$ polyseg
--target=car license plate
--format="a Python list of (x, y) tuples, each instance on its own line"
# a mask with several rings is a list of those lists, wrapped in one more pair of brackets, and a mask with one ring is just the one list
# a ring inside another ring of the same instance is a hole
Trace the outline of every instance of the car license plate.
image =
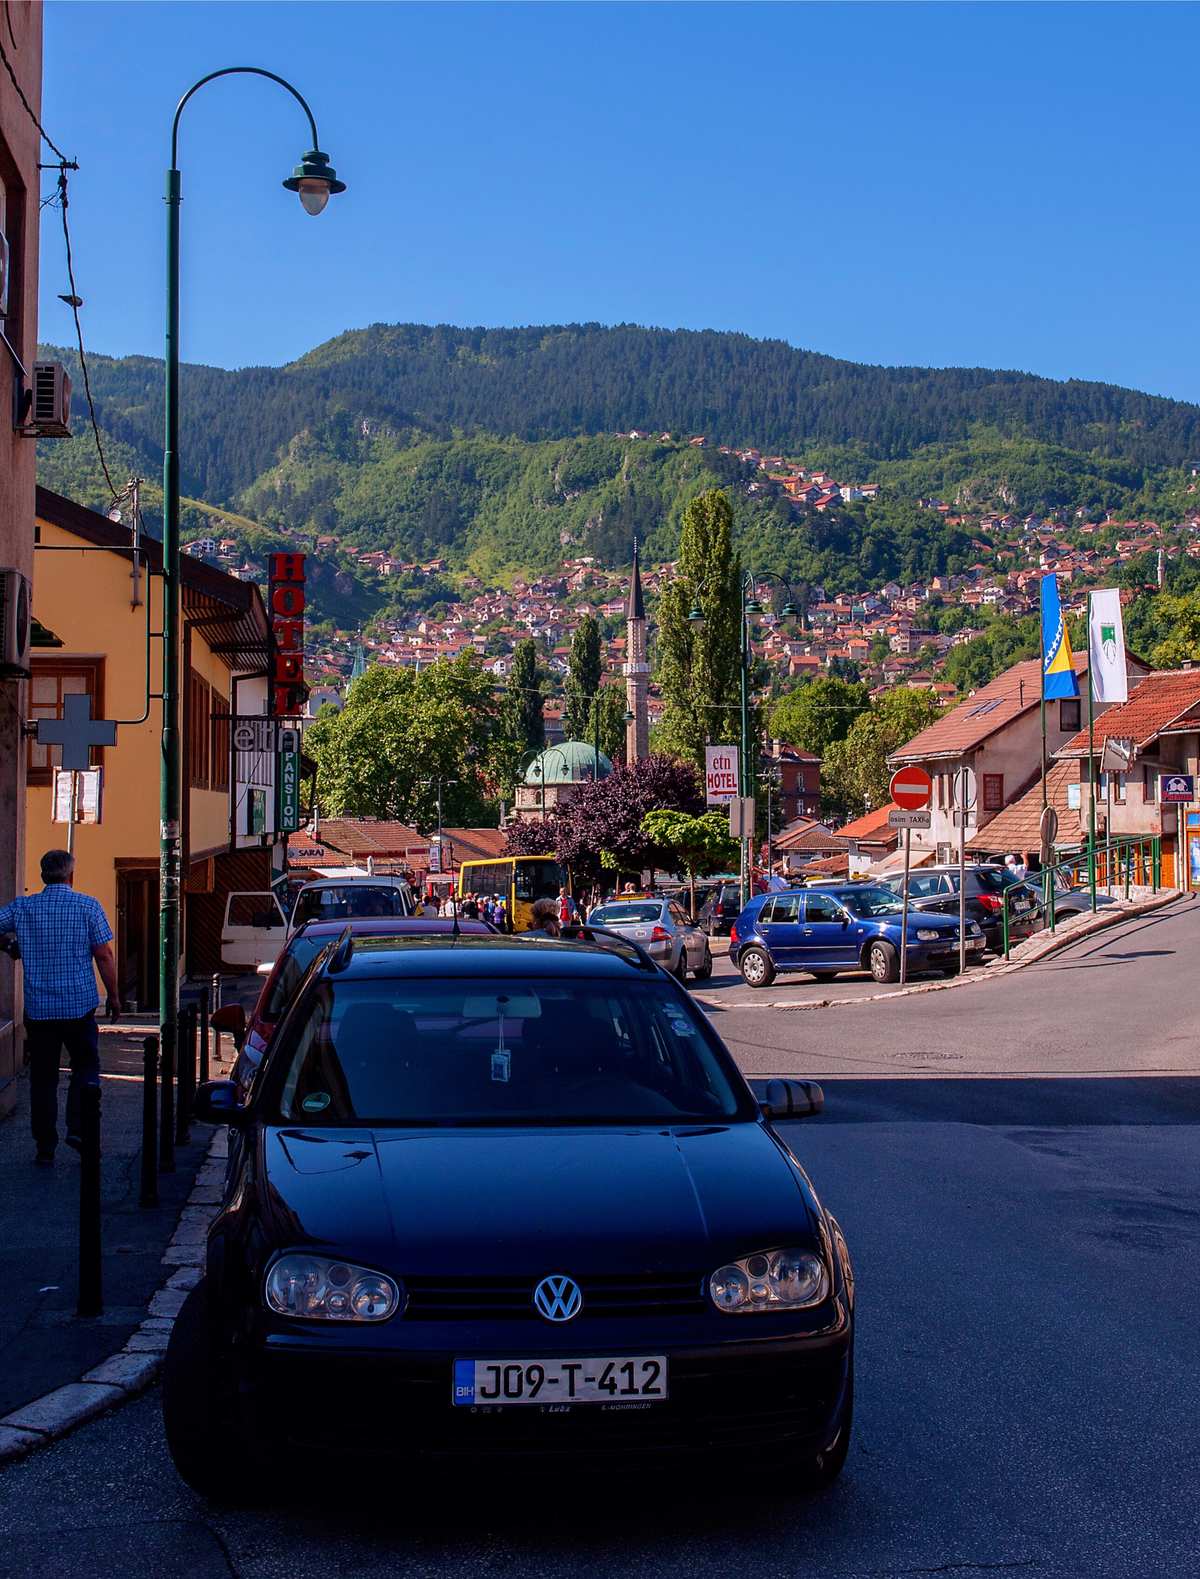
[(454, 1363), (453, 1405), (458, 1406), (494, 1406), (632, 1403), (665, 1400), (668, 1396), (666, 1357), (622, 1357), (522, 1360), (457, 1359)]
[(977, 950), (981, 950), (984, 946), (984, 939), (981, 937), (969, 937), (966, 941), (966, 947), (968, 951)]

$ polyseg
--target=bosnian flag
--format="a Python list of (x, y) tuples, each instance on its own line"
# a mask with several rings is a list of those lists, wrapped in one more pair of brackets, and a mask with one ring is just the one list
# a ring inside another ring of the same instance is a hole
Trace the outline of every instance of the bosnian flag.
[(1126, 657), (1119, 592), (1117, 588), (1092, 591), (1089, 602), (1089, 659), (1094, 697), (1098, 701), (1109, 703), (1122, 703), (1128, 700)]
[(1079, 693), (1070, 640), (1061, 608), (1055, 573), (1048, 573), (1041, 578), (1042, 666), (1043, 698), (1048, 699), (1077, 697)]

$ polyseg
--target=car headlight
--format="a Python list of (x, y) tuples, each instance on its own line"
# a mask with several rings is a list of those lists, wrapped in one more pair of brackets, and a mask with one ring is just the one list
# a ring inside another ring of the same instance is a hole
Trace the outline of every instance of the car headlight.
[(311, 1319), (356, 1322), (376, 1322), (388, 1319), (402, 1307), (401, 1287), (389, 1276), (350, 1263), (300, 1254), (285, 1254), (272, 1265), (265, 1278), (264, 1297), (268, 1308), (281, 1315)]
[(969, 935), (976, 936), (981, 935), (982, 930), (979, 924), (975, 922), (971, 922), (969, 925)]
[(788, 1249), (753, 1255), (721, 1267), (709, 1279), (710, 1297), (719, 1311), (732, 1313), (798, 1308), (819, 1303), (828, 1293), (828, 1277), (823, 1260), (813, 1252)]
[(915, 933), (917, 940), (927, 942), (937, 941), (943, 934), (936, 929), (920, 928)]

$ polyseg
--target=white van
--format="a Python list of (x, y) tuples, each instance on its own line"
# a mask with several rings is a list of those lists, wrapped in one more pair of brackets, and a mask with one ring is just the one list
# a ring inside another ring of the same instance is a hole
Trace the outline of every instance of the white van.
[(261, 966), (273, 964), (292, 933), (309, 920), (333, 921), (363, 917), (411, 916), (416, 909), (410, 884), (404, 878), (365, 874), (327, 878), (305, 884), (297, 894), (290, 918), (286, 916), (276, 894), (271, 891), (240, 891), (228, 895), (221, 941), (222, 965), (231, 970), (254, 971)]

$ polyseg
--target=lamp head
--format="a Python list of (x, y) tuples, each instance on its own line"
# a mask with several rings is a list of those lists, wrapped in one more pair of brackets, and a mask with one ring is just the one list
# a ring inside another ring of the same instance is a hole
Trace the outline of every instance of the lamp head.
[(694, 625), (701, 626), (705, 623), (705, 617), (698, 601), (692, 607), (688, 615), (688, 621)]
[(757, 615), (762, 613), (762, 605), (760, 601), (757, 597), (752, 597), (745, 602), (745, 613), (753, 615)]
[(793, 601), (789, 599), (782, 607), (781, 612), (781, 617), (788, 618), (796, 617), (799, 613), (799, 609)]
[(631, 710), (627, 709), (623, 716), (623, 721), (627, 726), (635, 721), (635, 715)]
[(311, 150), (304, 154), (301, 161), (295, 168), (291, 176), (282, 183), (285, 188), (297, 193), (306, 212), (315, 216), (323, 211), (330, 195), (342, 192), (346, 189), (346, 184), (339, 180), (326, 154), (318, 150)]

